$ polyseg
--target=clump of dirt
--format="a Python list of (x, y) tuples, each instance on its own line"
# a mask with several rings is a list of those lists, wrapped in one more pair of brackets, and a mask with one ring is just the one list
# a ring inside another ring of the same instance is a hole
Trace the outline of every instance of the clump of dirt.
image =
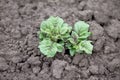
[[(1, 0), (0, 3), (0, 80), (119, 80), (120, 78), (120, 49), (119, 51), (120, 45), (120, 14), (119, 16), (120, 11), (119, 6), (120, 8), (120, 1), (118, 0)], [(83, 20), (90, 24), (90, 30), (92, 34), (90, 38), (93, 42), (94, 47), (93, 54), (91, 55), (82, 54), (78, 54), (71, 58), (69, 54), (58, 54), (53, 58), (47, 58), (43, 55), (42, 55), (37, 47), (39, 42), (38, 40), (37, 31), (39, 31), (40, 22), (49, 17), (50, 16), (59, 16), (63, 18), (66, 22), (72, 25), (77, 21), (79, 20)]]

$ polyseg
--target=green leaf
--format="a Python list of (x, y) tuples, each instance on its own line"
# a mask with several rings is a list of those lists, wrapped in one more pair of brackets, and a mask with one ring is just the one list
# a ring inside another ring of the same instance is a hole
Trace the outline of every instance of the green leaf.
[(79, 45), (79, 49), (84, 51), (88, 54), (92, 54), (93, 46), (91, 43), (91, 41), (88, 41), (84, 40), (86, 41), (81, 41)]
[(41, 29), (41, 32), (48, 34), (52, 33), (51, 32), (51, 29), (53, 29), (53, 26), (51, 26), (51, 23), (46, 21), (43, 21), (41, 24), (40, 31)]
[(40, 41), (44, 39), (47, 35), (46, 35), (40, 31), (38, 32), (38, 36), (40, 40)]
[(79, 21), (75, 23), (74, 27), (75, 33), (76, 31), (78, 35), (79, 33), (79, 35), (83, 33), (88, 32), (89, 25), (83, 21)]
[(55, 26), (59, 27), (63, 27), (62, 26), (64, 22), (62, 18), (58, 17), (56, 17), (57, 19), (57, 25)]
[(56, 43), (57, 49), (58, 52), (62, 52), (64, 48), (62, 44), (60, 44)]
[(80, 40), (83, 39), (81, 40), (86, 39), (91, 35), (91, 32), (86, 32), (82, 34), (81, 34), (79, 38), (78, 39)]
[(54, 25), (56, 21), (56, 17), (50, 16), (46, 21), (50, 22)]
[(61, 40), (62, 40), (66, 41), (70, 36), (70, 34), (68, 33), (61, 35)]
[(70, 49), (70, 55), (73, 56), (75, 55), (75, 50), (74, 49)]
[(61, 28), (60, 31), (61, 35), (62, 34), (70, 33), (72, 29), (72, 27), (70, 25), (69, 27), (67, 23), (64, 23)]
[(55, 26), (53, 27), (61, 27), (62, 26), (64, 22), (62, 18), (58, 17), (59, 16), (55, 17), (51, 16), (51, 17), (47, 19), (47, 22), (53, 23), (51, 24)]
[(40, 50), (42, 53), (43, 54), (47, 56), (48, 57), (54, 57), (57, 51), (57, 47), (55, 42), (54, 44), (51, 40), (47, 39), (43, 39), (45, 40), (41, 41), (39, 46), (38, 46)]
[(68, 26), (68, 33), (71, 33), (72, 29), (72, 26)]
[(60, 32), (61, 34), (65, 34), (68, 30), (68, 27), (63, 27), (65, 26), (61, 27)]
[(77, 43), (79, 37), (77, 33), (74, 31), (73, 30), (71, 35), (75, 42)]
[[(41, 34), (39, 34), (39, 37), (46, 38), (46, 37), (51, 39), (52, 41), (56, 41), (56, 43), (58, 39), (64, 40), (68, 38), (69, 36), (70, 38), (70, 33), (72, 28), (67, 25), (69, 24), (65, 23), (64, 23), (63, 19), (59, 17), (55, 17), (51, 16), (51, 17), (41, 23), (40, 30)], [(43, 32), (44, 34), (45, 35), (42, 34)]]
[(68, 49), (71, 49), (71, 44), (67, 43), (66, 43), (65, 47)]
[(68, 41), (72, 44), (76, 44), (73, 38), (69, 38)]

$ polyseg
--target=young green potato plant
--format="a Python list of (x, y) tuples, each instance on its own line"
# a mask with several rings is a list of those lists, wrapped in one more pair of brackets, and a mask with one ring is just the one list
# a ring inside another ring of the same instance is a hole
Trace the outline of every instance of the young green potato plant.
[(42, 22), (40, 27), (40, 31), (38, 32), (40, 41), (39, 44), (39, 46), (38, 46), (41, 52), (48, 57), (51, 57), (56, 56), (54, 55), (58, 52), (62, 52), (64, 48), (64, 44), (69, 37), (70, 37), (70, 33), (72, 29), (72, 27), (71, 27), (66, 23), (59, 17), (55, 17), (51, 16), (50, 18)]
[(70, 55), (72, 56), (77, 53), (83, 53), (84, 52), (88, 54), (92, 54), (93, 46), (91, 43), (92, 42), (86, 39), (90, 36), (91, 32), (88, 32), (89, 27), (88, 23), (87, 25), (84, 21), (79, 21), (75, 23), (73, 30), (71, 34), (71, 36), (72, 37), (68, 38), (68, 42), (66, 46), (70, 51)]
[(48, 57), (54, 57), (57, 52), (61, 52), (65, 49), (69, 49), (70, 53), (71, 56), (75, 55), (77, 53), (82, 53), (84, 52), (88, 54), (92, 54), (93, 46), (91, 43), (92, 42), (86, 39), (90, 36), (91, 33), (87, 30), (89, 30), (89, 25), (83, 21), (80, 21), (76, 22), (73, 28), (63, 21), (63, 19), (59, 17), (55, 17), (51, 16), (51, 17), (41, 23), (40, 27), (40, 31), (38, 32), (39, 38), (39, 44), (38, 48), (40, 49), (41, 53), (47, 56)]

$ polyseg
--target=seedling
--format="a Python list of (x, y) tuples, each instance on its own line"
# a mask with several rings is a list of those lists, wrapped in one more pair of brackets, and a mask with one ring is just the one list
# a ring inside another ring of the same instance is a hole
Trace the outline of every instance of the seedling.
[(40, 28), (39, 37), (40, 41), (39, 46), (41, 52), (48, 57), (52, 57), (58, 52), (62, 52), (64, 48), (64, 44), (66, 40), (70, 37), (70, 33), (72, 29), (72, 27), (71, 27), (66, 23), (64, 23), (63, 19), (62, 19), (59, 17), (52, 17), (54, 16), (51, 17), (48, 19), (42, 22)]
[(51, 16), (51, 17), (41, 23), (40, 27), (40, 31), (38, 32), (39, 38), (39, 44), (38, 48), (40, 49), (41, 53), (47, 56), (48, 57), (54, 57), (57, 52), (61, 52), (65, 49), (69, 49), (70, 53), (71, 56), (75, 55), (77, 53), (82, 53), (84, 52), (88, 54), (92, 54), (93, 46), (91, 43), (92, 42), (86, 39), (90, 36), (91, 33), (87, 30), (89, 29), (89, 25), (83, 21), (76, 22), (73, 28), (63, 21), (63, 19), (59, 17), (55, 17)]
[(88, 32), (89, 26), (88, 24), (83, 21), (79, 21), (75, 23), (73, 30), (71, 34), (71, 36), (72, 37), (68, 38), (68, 42), (66, 46), (70, 51), (70, 55), (72, 56), (77, 53), (83, 53), (84, 52), (88, 54), (92, 54), (93, 45), (90, 43), (92, 42), (86, 39), (90, 36), (91, 32)]

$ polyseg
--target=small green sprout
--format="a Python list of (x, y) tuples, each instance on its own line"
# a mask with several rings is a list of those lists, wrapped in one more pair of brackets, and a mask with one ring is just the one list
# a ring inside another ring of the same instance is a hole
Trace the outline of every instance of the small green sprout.
[(70, 53), (71, 56), (75, 55), (77, 53), (82, 53), (84, 52), (88, 54), (92, 54), (93, 46), (91, 43), (92, 42), (86, 39), (90, 36), (91, 32), (88, 31), (89, 27), (89, 25), (83, 21), (80, 21), (76, 23), (75, 24), (73, 28), (73, 29), (72, 31), (72, 27), (68, 25), (68, 24), (64, 22), (62, 18), (58, 17), (55, 17), (51, 16), (51, 17), (41, 23), (40, 27), (40, 31), (38, 32), (39, 38), (39, 44), (38, 48), (40, 49), (41, 53), (47, 56), (48, 57), (54, 57), (57, 52), (63, 52), (64, 49), (69, 49)]

